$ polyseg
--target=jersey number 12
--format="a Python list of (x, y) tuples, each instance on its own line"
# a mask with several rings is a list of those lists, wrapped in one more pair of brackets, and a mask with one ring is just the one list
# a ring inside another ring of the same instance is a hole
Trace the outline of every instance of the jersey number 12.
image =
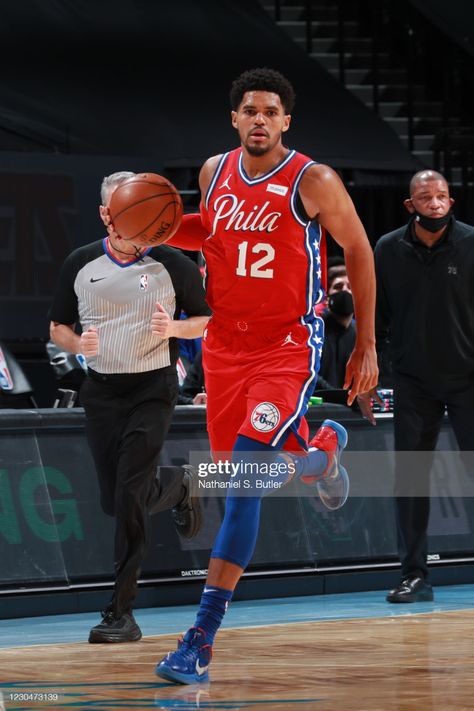
[[(264, 269), (263, 267), (273, 261), (275, 257), (275, 250), (272, 245), (265, 243), (256, 243), (251, 250), (251, 254), (258, 254), (264, 251), (264, 256), (257, 259), (250, 264), (250, 277), (269, 279), (273, 278), (273, 268), (268, 268)], [(248, 268), (247, 260), (248, 242), (244, 241), (238, 245), (238, 263), (236, 271), (236, 275), (245, 277), (248, 275), (247, 266)]]

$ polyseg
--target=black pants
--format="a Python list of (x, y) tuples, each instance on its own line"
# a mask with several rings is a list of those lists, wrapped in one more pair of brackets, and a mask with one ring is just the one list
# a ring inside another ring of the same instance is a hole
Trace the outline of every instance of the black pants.
[(117, 616), (130, 611), (137, 591), (137, 582), (148, 538), (149, 514), (174, 507), (183, 498), (182, 467), (162, 467), (156, 480), (159, 455), (168, 432), (178, 392), (177, 377), (174, 367), (141, 374), (103, 375), (90, 371), (81, 389), (81, 400), (86, 416), (86, 433), (98, 476), (102, 507), (105, 513), (116, 518), (114, 559), (116, 580), (111, 608)]
[[(432, 452), (436, 446), (444, 414), (446, 408), (460, 451), (474, 450), (474, 382), (447, 382), (430, 383), (399, 374), (394, 375), (394, 430), (396, 451), (419, 451)], [(397, 496), (396, 503), (398, 530), (398, 545), (403, 577), (428, 577), (427, 560), (427, 535), (430, 507), (429, 495), (418, 496)], [(417, 459), (416, 490), (429, 492), (429, 484), (432, 456), (426, 455)], [(409, 477), (412, 472), (407, 472), (406, 459), (399, 456), (396, 460), (396, 493), (409, 491)]]

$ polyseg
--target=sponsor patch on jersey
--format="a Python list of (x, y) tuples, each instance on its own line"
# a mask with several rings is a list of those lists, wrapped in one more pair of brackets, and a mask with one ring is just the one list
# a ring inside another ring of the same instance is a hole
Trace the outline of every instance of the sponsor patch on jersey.
[(266, 191), (269, 192), (274, 193), (278, 195), (284, 196), (286, 195), (288, 191), (288, 187), (286, 186), (269, 183), (267, 186)]
[(262, 432), (268, 432), (274, 430), (277, 426), (280, 420), (280, 411), (273, 403), (267, 402), (262, 402), (256, 406), (251, 416), (251, 423), (255, 430)]
[(148, 275), (146, 274), (141, 274), (140, 277), (140, 281), (139, 286), (140, 290), (144, 290), (144, 291), (148, 290)]

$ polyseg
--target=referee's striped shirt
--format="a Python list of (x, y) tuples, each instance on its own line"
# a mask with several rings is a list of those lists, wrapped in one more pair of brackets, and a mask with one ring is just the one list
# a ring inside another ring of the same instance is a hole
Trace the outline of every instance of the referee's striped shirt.
[(86, 360), (94, 371), (106, 374), (137, 373), (159, 369), (175, 364), (178, 357), (178, 343), (176, 338), (163, 339), (151, 333), (150, 326), (156, 302), (160, 303), (172, 319), (179, 319), (182, 309), (189, 316), (211, 315), (205, 300), (201, 274), (196, 264), (181, 252), (165, 245), (148, 249), (139, 259), (133, 259), (125, 264), (116, 260), (108, 248), (106, 239), (76, 249), (66, 259), (61, 270), (58, 285), (50, 312), (50, 320), (69, 325), (79, 322), (84, 332), (91, 326), (97, 327), (99, 338), (99, 354)]

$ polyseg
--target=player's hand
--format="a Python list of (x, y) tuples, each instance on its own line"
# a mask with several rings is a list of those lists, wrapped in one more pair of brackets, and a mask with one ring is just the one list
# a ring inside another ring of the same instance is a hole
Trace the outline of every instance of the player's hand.
[(345, 380), (343, 388), (349, 390), (347, 403), (350, 407), (358, 395), (370, 391), (377, 386), (378, 378), (378, 371), (376, 350), (374, 345), (364, 347), (356, 345), (347, 363), (346, 368)]
[(88, 358), (98, 355), (99, 345), (99, 338), (97, 328), (91, 325), (87, 330), (88, 331), (83, 332), (80, 338), (80, 352), (87, 358)]
[(151, 332), (163, 339), (173, 337), (175, 334), (174, 322), (169, 315), (161, 305), (161, 304), (157, 302), (155, 307), (155, 311), (152, 316), (151, 323)]
[(380, 405), (384, 404), (376, 388), (374, 388), (369, 391), (358, 395), (357, 398), (357, 403), (363, 416), (364, 417), (369, 420), (370, 423), (375, 426), (376, 422), (372, 409), (372, 400), (376, 400)]
[(193, 399), (193, 405), (206, 405), (207, 403), (207, 393), (203, 392), (202, 393), (198, 393)]

